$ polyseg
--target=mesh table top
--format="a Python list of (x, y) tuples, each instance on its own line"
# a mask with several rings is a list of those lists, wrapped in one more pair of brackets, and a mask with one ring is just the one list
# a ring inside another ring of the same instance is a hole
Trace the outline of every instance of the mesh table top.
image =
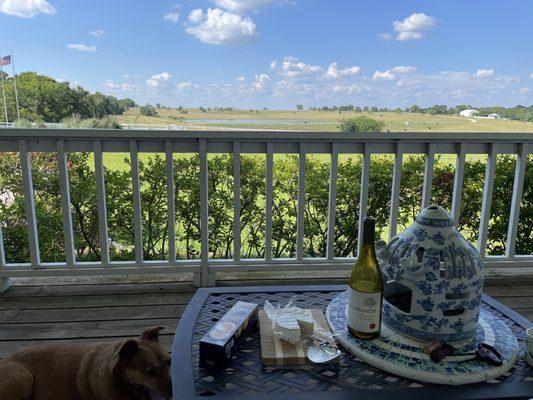
[[(269, 394), (277, 397), (281, 394), (288, 394), (310, 392), (324, 392), (333, 394), (333, 392), (376, 389), (390, 391), (409, 388), (438, 387), (387, 373), (362, 362), (348, 352), (343, 350), (340, 366), (313, 365), (300, 369), (267, 368), (262, 365), (259, 332), (255, 332), (246, 338), (226, 368), (215, 372), (199, 368), (198, 343), (201, 338), (226, 311), (238, 300), (263, 304), (265, 300), (284, 303), (294, 298), (297, 305), (303, 308), (318, 308), (325, 311), (330, 302), (344, 287), (315, 286), (306, 291), (304, 287), (294, 288), (303, 290), (289, 290), (285, 288), (274, 288), (263, 291), (250, 288), (235, 288), (234, 292), (227, 288), (219, 292), (215, 289), (211, 289), (204, 293), (202, 305), (196, 305), (197, 319), (191, 327), (192, 333), (191, 368), (194, 381), (194, 396), (228, 395), (235, 397), (240, 395)], [(533, 381), (533, 368), (528, 367), (523, 358), (525, 335), (525, 325), (528, 321), (520, 317), (509, 309), (492, 299), (484, 296), (483, 308), (500, 317), (516, 336), (519, 344), (519, 354), (517, 364), (505, 374), (487, 383), (477, 384), (486, 386), (491, 383), (516, 383)], [(508, 316), (509, 312), (518, 318), (513, 319)], [(509, 388), (513, 385), (495, 385)]]

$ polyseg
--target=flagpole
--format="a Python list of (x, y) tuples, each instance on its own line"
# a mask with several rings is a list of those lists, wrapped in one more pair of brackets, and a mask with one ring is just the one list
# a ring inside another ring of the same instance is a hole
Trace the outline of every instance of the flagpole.
[(16, 76), (14, 59), (13, 50), (11, 50), (11, 61), (13, 73), (14, 87), (14, 89), (16, 104), (17, 115), (17, 119), (20, 120), (20, 114), (19, 107), (18, 94), (16, 80)]
[[(9, 124), (7, 110), (7, 105), (6, 100), (4, 83), (3, 70), (2, 64), (0, 61), (0, 71), (1, 83), (3, 99), (5, 116), (6, 124), (6, 128), (7, 128)], [(0, 59), (2, 58), (0, 53)]]

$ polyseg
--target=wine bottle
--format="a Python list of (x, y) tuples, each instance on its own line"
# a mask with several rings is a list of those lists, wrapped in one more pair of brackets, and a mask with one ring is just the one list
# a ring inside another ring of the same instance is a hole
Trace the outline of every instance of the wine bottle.
[(349, 302), (347, 310), (348, 330), (352, 335), (360, 339), (372, 339), (380, 336), (383, 290), (383, 284), (382, 275), (375, 251), (374, 239), (375, 233), (375, 219), (371, 217), (365, 217), (363, 224), (363, 229), (362, 242), (357, 260), (351, 274), (349, 285)]

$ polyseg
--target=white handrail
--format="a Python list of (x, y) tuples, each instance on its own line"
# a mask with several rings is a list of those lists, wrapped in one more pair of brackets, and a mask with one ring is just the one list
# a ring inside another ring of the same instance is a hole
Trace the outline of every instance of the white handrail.
[[(141, 272), (193, 272), (199, 276), (199, 283), (204, 286), (214, 284), (214, 272), (287, 270), (346, 269), (352, 265), (354, 258), (336, 258), (334, 238), (339, 154), (362, 154), (362, 160), (359, 225), (366, 214), (371, 165), (371, 154), (395, 154), (390, 209), (390, 237), (396, 233), (399, 204), (403, 158), (405, 154), (425, 154), (424, 185), (422, 196), (423, 205), (430, 205), (435, 154), (453, 154), (457, 156), (452, 203), (452, 213), (457, 225), (460, 216), (466, 154), (488, 154), (482, 203), (478, 243), (478, 247), (483, 254), (487, 245), (497, 154), (516, 154), (517, 159), (505, 256), (488, 256), (484, 258), (489, 265), (533, 265), (533, 256), (520, 256), (515, 254), (516, 241), (527, 157), (533, 150), (533, 135), (520, 133), (368, 133), (358, 134), (303, 132), (240, 132), (188, 131), (176, 132), (166, 130), (138, 131), (55, 129), (30, 129), (4, 128), (0, 133), (0, 152), (15, 151), (20, 153), (30, 254), (30, 263), (17, 264), (6, 263), (2, 233), (0, 229), (0, 278), (14, 276), (106, 274)], [(31, 168), (31, 152), (52, 152), (58, 155), (59, 182), (65, 243), (66, 263), (41, 263)], [(103, 154), (108, 152), (130, 152), (135, 236), (135, 260), (126, 262), (110, 261)], [(100, 262), (77, 262), (75, 255), (72, 219), (70, 211), (70, 191), (67, 152), (94, 152), (94, 160), (101, 258)], [(155, 262), (143, 259), (141, 188), (139, 173), (139, 153), (164, 152), (166, 159), (167, 212), (169, 246), (168, 259)], [(176, 234), (173, 154), (196, 152), (200, 160), (200, 260), (176, 260)], [(208, 155), (214, 153), (233, 153), (233, 193), (233, 258), (229, 260), (214, 260), (209, 257), (209, 206)], [(241, 217), (240, 213), (241, 177), (242, 153), (266, 154), (265, 221), (265, 251), (263, 259), (241, 259)], [(298, 154), (298, 187), (296, 229), (296, 257), (289, 259), (274, 259), (272, 250), (273, 230), (272, 212), (273, 206), (274, 154)], [(331, 158), (325, 258), (304, 258), (306, 184), (307, 154), (330, 154)]]

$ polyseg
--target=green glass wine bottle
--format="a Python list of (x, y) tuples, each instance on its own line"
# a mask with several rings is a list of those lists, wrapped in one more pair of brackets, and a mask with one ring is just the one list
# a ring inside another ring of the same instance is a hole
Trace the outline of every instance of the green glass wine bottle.
[(375, 233), (375, 219), (371, 217), (365, 217), (363, 224), (363, 229), (362, 242), (357, 260), (351, 274), (349, 285), (349, 302), (347, 310), (348, 330), (352, 335), (360, 339), (372, 339), (380, 336), (383, 293), (383, 280), (381, 270), (376, 256), (374, 239)]

